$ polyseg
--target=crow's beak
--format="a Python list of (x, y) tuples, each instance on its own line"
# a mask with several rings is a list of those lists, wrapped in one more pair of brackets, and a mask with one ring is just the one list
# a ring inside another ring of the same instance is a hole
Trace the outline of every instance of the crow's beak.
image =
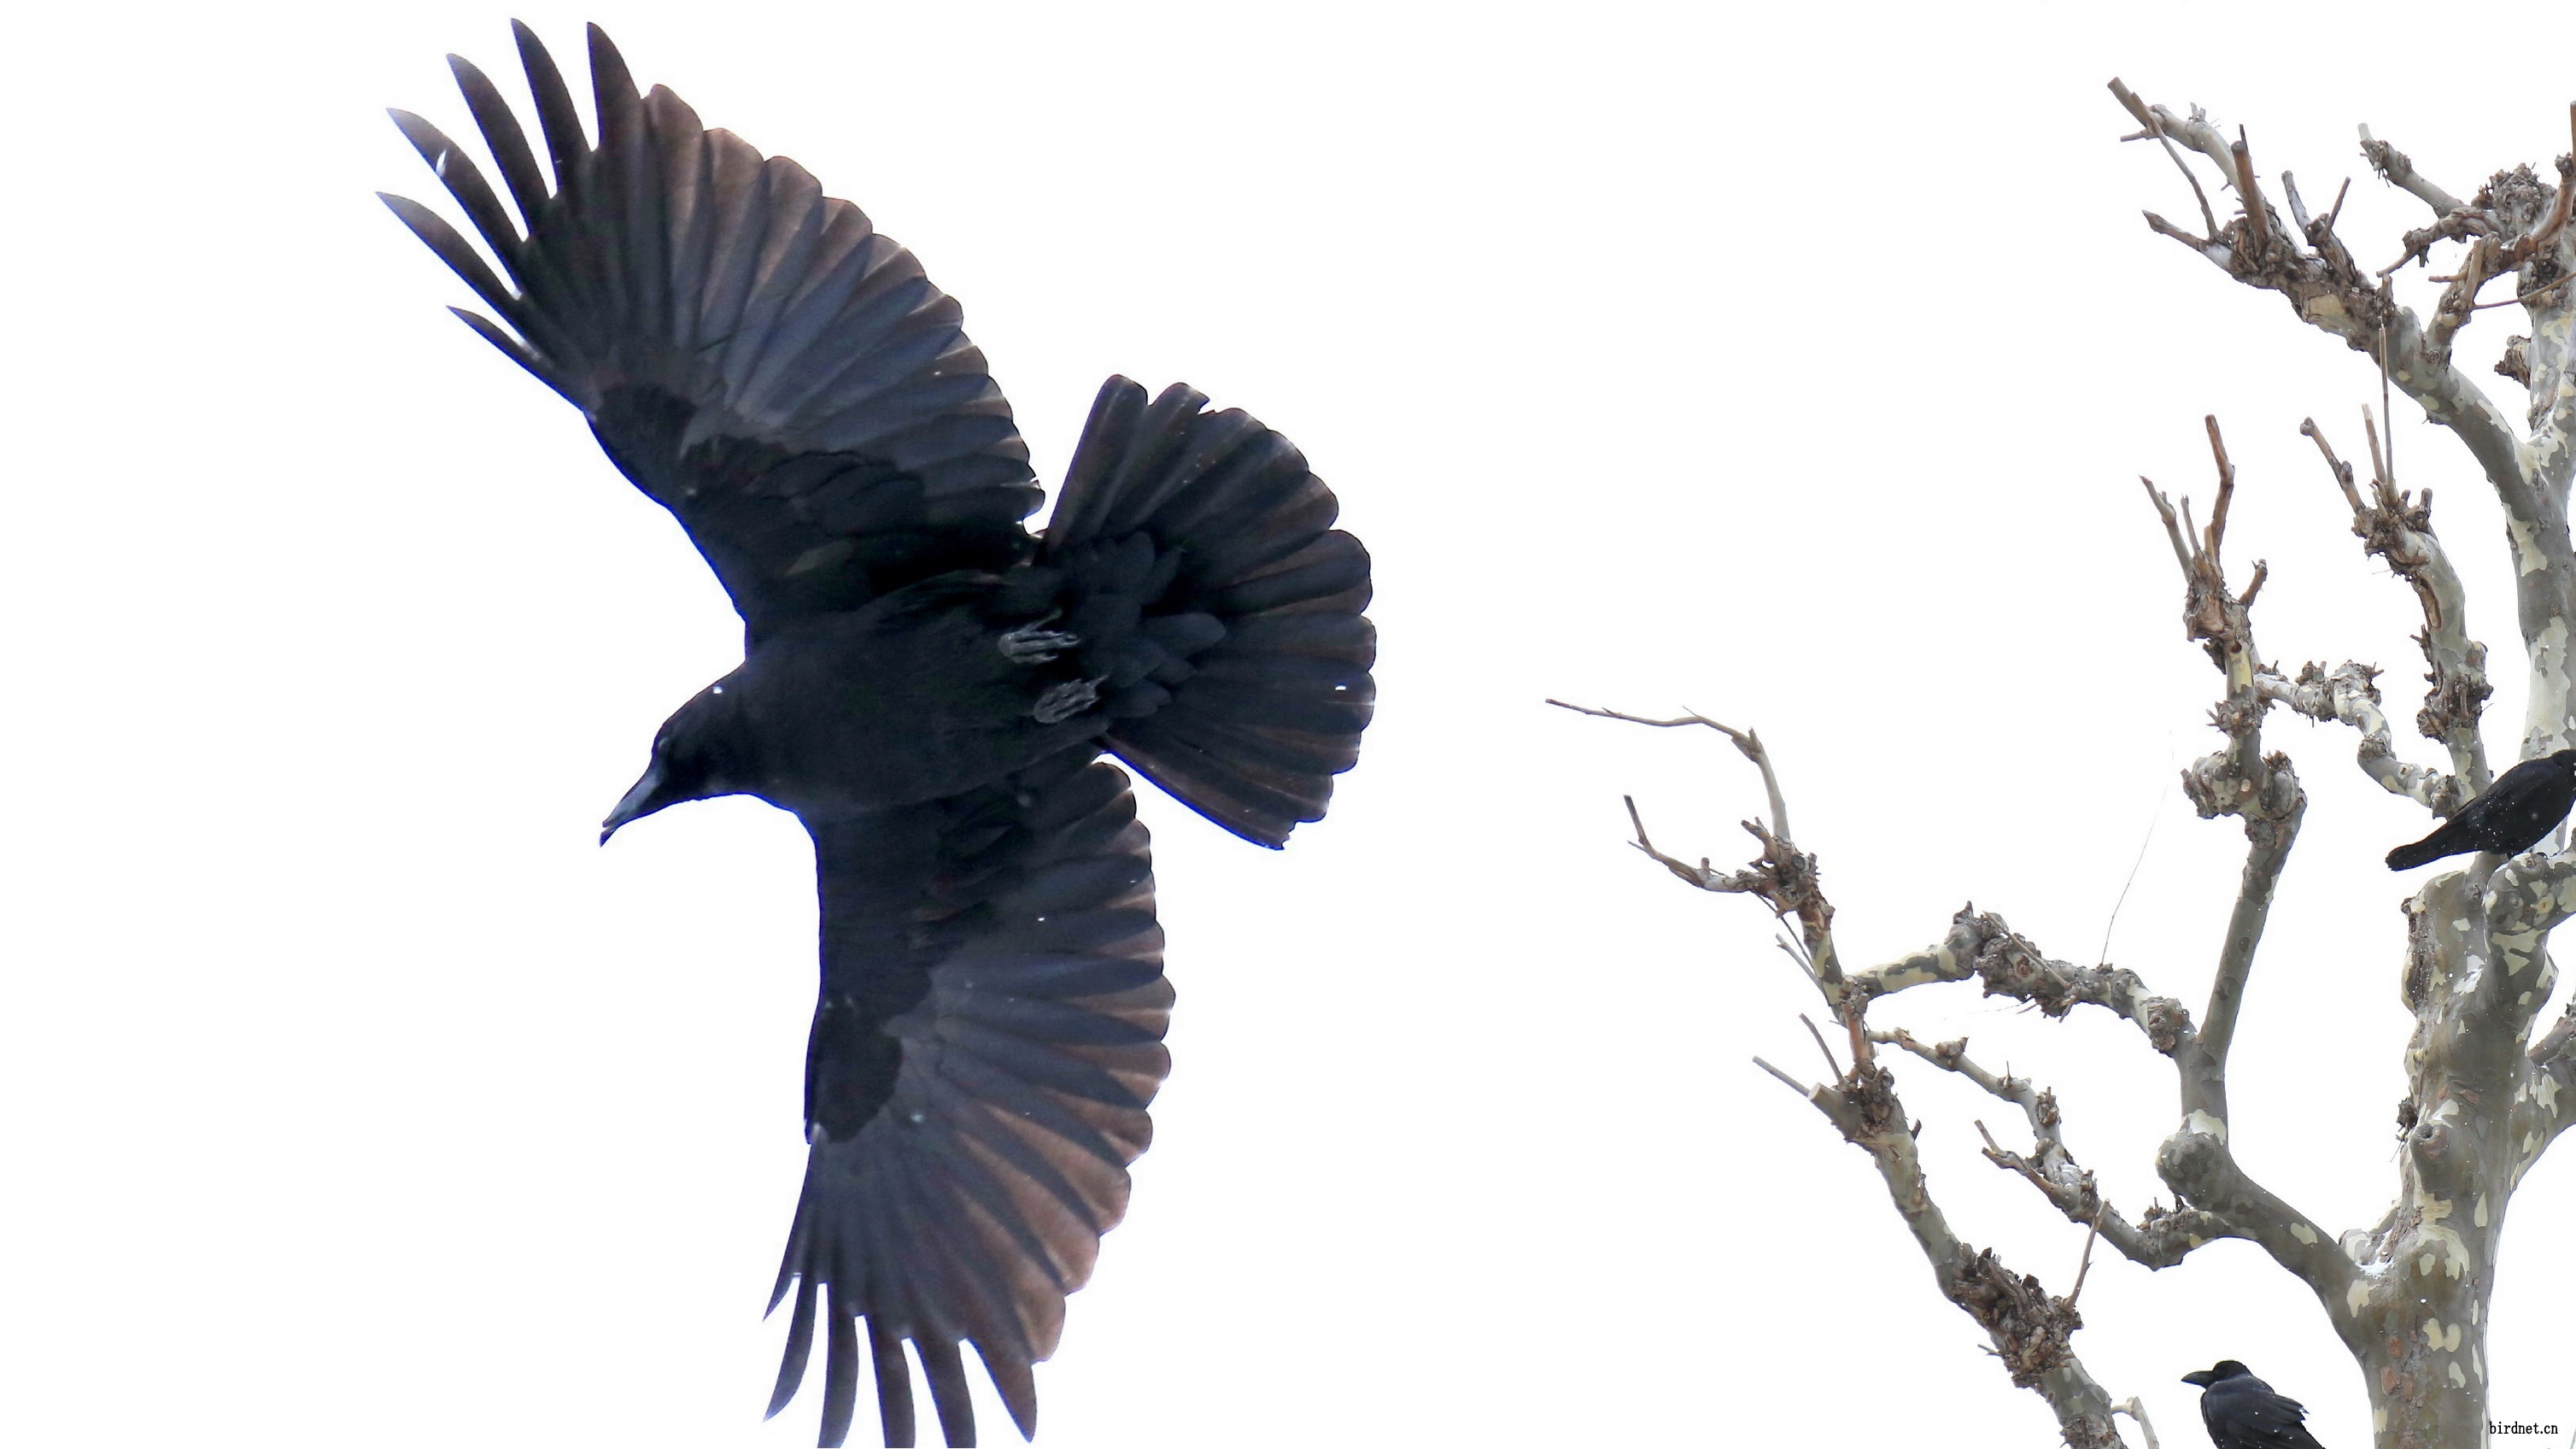
[(599, 841), (603, 847), (618, 829), (673, 802), (658, 797), (665, 784), (665, 773), (660, 761), (656, 760), (617, 804), (603, 823)]
[(2180, 1381), (2186, 1384), (2207, 1389), (2212, 1382), (2211, 1370), (2200, 1370), (2183, 1376)]

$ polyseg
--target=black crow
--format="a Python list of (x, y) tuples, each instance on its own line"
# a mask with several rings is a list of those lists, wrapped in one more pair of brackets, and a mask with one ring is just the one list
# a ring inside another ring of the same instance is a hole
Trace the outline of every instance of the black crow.
[(2303, 1424), (2306, 1412), (2300, 1403), (2278, 1393), (2239, 1362), (2231, 1359), (2184, 1376), (2181, 1381), (2204, 1389), (2200, 1406), (2204, 1424), (2216, 1449), (2322, 1449)]
[(2405, 870), (2451, 855), (2472, 851), (2511, 855), (2528, 849), (2556, 828), (2576, 805), (2576, 747), (2519, 763), (2421, 841), (2392, 849), (2385, 858), (2390, 870)]
[(516, 28), (552, 178), (491, 80), (461, 58), (450, 62), (525, 233), (475, 163), (421, 118), (393, 113), (508, 275), (496, 276), (456, 230), (414, 201), (386, 202), (506, 323), (458, 310), (474, 330), (582, 410), (618, 470), (683, 524), (746, 621), (745, 662), (674, 712), (601, 835), (673, 803), (747, 793), (798, 814), (817, 849), (823, 965), (805, 1078), (809, 1163), (772, 1306), (795, 1290), (773, 1415), (795, 1395), (820, 1321), (826, 1334), (821, 1443), (843, 1443), (868, 1360), (888, 1445), (915, 1443), (909, 1339), (949, 1444), (974, 1441), (961, 1344), (973, 1345), (1024, 1436), (1034, 1429), (1033, 1364), (1056, 1348), (1065, 1305), (1122, 1212), (1168, 1058), (1162, 1040), (1172, 993), (1162, 974), (1146, 838), (1118, 758), (1227, 830), (1270, 848), (1324, 813), (1334, 775), (1351, 767), (1373, 702), (1369, 559), (1296, 449), (1253, 419), (1176, 385), (1153, 400), (1121, 377), (1100, 391), (1043, 535), (1021, 526), (1041, 498), (1009, 410), (949, 300), (908, 254), (789, 159), (763, 156), (659, 87), (642, 97), (607, 37), (588, 31), (598, 140), (586, 140), (572, 95), (543, 45)]

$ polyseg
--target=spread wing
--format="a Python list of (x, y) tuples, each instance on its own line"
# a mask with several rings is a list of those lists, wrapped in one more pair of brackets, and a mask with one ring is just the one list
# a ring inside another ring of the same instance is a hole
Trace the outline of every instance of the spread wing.
[(551, 187), (518, 120), (485, 74), (456, 56), (450, 63), (525, 231), (464, 151), (419, 116), (392, 113), (501, 265), (497, 275), (452, 226), (421, 204), (387, 195), (386, 204), (506, 322), (455, 309), (477, 332), (581, 409), (620, 471), (679, 518), (732, 597), (752, 638), (802, 615), (843, 608), (950, 568), (1003, 568), (1029, 547), (1020, 522), (1040, 500), (1008, 406), (961, 327), (961, 309), (851, 203), (823, 196), (814, 177), (786, 157), (766, 157), (729, 132), (704, 129), (688, 106), (663, 87), (641, 97), (616, 49), (595, 25), (588, 31), (598, 140), (586, 140), (570, 90), (533, 31), (514, 25), (551, 166)]
[(842, 1444), (856, 1407), (862, 1317), (887, 1444), (913, 1444), (913, 1402), (902, 1340), (913, 1341), (949, 1444), (974, 1442), (960, 1343), (974, 1345), (1024, 1436), (1035, 1429), (1033, 1366), (1056, 1347), (1067, 1294), (1088, 1279), (1101, 1235), (1124, 1215), (1130, 1164), (1150, 1138), (1146, 1106), (1169, 1068), (1161, 1038), (1173, 994), (1162, 975), (1146, 836), (1124, 773), (1076, 750), (959, 797), (848, 821), (812, 823), (822, 904), (823, 983), (808, 1056), (809, 1167), (772, 1307), (795, 1285), (789, 1337), (771, 1413), (796, 1394), (821, 1314), (827, 1335), (821, 1444)]

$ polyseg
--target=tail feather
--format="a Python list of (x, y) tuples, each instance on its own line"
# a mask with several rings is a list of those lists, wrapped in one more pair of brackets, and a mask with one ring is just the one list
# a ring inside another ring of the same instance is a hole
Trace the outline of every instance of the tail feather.
[(2403, 871), (2437, 860), (2452, 852), (2432, 838), (2394, 848), (2385, 857), (2386, 865), (2393, 871)]
[(1370, 598), (1370, 559), (1356, 538), (1332, 528), (1339, 503), (1289, 442), (1240, 411), (1206, 412), (1204, 395), (1176, 384), (1148, 404), (1141, 386), (1112, 377), (1096, 401), (1040, 552), (1040, 563), (1105, 575), (1138, 537), (1151, 541), (1155, 582), (1133, 636), (1154, 646), (1150, 669), (1122, 654), (1137, 682), (1111, 702), (1107, 746), (1122, 759), (1203, 815), (1240, 836), (1277, 849), (1298, 824), (1323, 817), (1335, 775), (1350, 768), (1373, 710), (1375, 634), (1363, 612)]
[(2459, 839), (2459, 821), (2455, 818), (2445, 821), (2423, 839), (2394, 848), (2385, 857), (2386, 865), (2393, 871), (2407, 870), (2462, 851), (2471, 847)]

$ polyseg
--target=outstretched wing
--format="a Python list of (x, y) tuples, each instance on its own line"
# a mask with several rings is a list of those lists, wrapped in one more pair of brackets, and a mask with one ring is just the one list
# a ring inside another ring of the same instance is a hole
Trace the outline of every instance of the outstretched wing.
[(1172, 994), (1162, 974), (1146, 835), (1124, 772), (1075, 750), (966, 795), (847, 821), (807, 823), (816, 843), (822, 910), (823, 982), (808, 1059), (809, 1166), (773, 1305), (796, 1289), (773, 1415), (799, 1388), (820, 1312), (828, 1331), (821, 1444), (842, 1444), (855, 1408), (863, 1317), (887, 1444), (913, 1444), (912, 1396), (902, 1340), (914, 1342), (948, 1443), (974, 1442), (960, 1343), (974, 1345), (1024, 1436), (1035, 1428), (1032, 1366), (1055, 1348), (1067, 1295), (1088, 1279), (1100, 1237), (1124, 1215), (1130, 1164), (1150, 1139), (1146, 1106), (1169, 1068), (1162, 1038)]
[(450, 63), (526, 231), (522, 233), (478, 167), (436, 127), (406, 111), (392, 113), (500, 263), (506, 282), (435, 212), (392, 195), (385, 202), (508, 326), (457, 308), (476, 331), (584, 411), (607, 454), (640, 489), (675, 513), (722, 580), (753, 638), (796, 617), (841, 608), (954, 567), (1005, 567), (1029, 547), (1021, 522), (1040, 499), (1008, 406), (961, 327), (961, 309), (851, 203), (823, 196), (813, 176), (785, 157), (766, 157), (728, 131), (704, 129), (688, 106), (663, 87), (640, 98), (623, 60), (598, 26), (588, 30), (599, 137), (586, 141), (569, 88), (534, 32), (513, 23), (552, 167), (551, 191), (519, 122), (483, 72), (456, 56)]

